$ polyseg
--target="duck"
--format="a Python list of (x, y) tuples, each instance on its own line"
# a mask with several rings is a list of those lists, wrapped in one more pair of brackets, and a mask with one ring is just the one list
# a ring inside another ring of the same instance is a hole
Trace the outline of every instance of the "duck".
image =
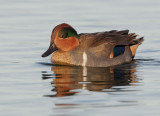
[(138, 35), (134, 33), (129, 33), (129, 30), (119, 30), (121, 31), (114, 30), (101, 32), (87, 33), (82, 33), (78, 34), (76, 30), (70, 25), (66, 23), (63, 23), (56, 26), (55, 27), (52, 32), (51, 37), (49, 48), (48, 47), (47, 51), (42, 54), (42, 57), (46, 57), (52, 54), (51, 58), (51, 62), (53, 62), (53, 64), (64, 65), (78, 66), (91, 67), (107, 67), (131, 62), (134, 58), (138, 47), (144, 41), (144, 37), (141, 37), (137, 38)]

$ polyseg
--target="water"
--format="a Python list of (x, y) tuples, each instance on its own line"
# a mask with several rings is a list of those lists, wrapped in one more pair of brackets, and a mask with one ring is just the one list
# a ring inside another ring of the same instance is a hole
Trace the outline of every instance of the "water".
[[(0, 3), (0, 83), (0, 116), (33, 116), (37, 115), (42, 116), (78, 116), (82, 115), (103, 116), (107, 115), (116, 116), (122, 115), (125, 116), (133, 116), (137, 115), (146, 116), (160, 116), (159, 103), (160, 92), (159, 88), (160, 80), (159, 76), (160, 62), (159, 32), (160, 18), (160, 1), (156, 0), (120, 0), (87, 0), (83, 1), (73, 0), (62, 0), (58, 1), (52, 0), (26, 0), (7, 0), (3, 1), (1, 0)], [(135, 32), (141, 36), (145, 36), (145, 41), (139, 48), (134, 61), (128, 64), (105, 68), (74, 67), (64, 66), (58, 66), (50, 64), (50, 57), (44, 59), (39, 56), (46, 50), (49, 45), (50, 37), (51, 32), (54, 26), (63, 22), (70, 23), (79, 33), (84, 32), (94, 32), (115, 29), (130, 29), (131, 32)]]

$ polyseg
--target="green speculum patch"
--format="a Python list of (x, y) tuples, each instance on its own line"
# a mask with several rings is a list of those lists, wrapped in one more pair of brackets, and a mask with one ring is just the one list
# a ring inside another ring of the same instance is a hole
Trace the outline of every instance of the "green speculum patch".
[(72, 28), (64, 27), (66, 28), (62, 28), (59, 33), (58, 36), (58, 37), (63, 38), (74, 37), (78, 37), (77, 32)]
[(125, 49), (125, 46), (121, 45), (123, 46), (120, 45), (119, 46), (115, 46), (113, 50), (114, 56), (115, 57), (116, 57), (124, 53)]

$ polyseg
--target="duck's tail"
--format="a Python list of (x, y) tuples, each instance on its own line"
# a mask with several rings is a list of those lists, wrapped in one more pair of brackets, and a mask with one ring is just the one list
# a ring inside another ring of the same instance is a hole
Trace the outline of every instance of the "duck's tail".
[(132, 58), (134, 58), (136, 51), (139, 45), (142, 44), (143, 40), (144, 42), (144, 37), (140, 37), (142, 38), (139, 38), (135, 40), (134, 40), (136, 44), (132, 45), (130, 45), (131, 52), (132, 54)]

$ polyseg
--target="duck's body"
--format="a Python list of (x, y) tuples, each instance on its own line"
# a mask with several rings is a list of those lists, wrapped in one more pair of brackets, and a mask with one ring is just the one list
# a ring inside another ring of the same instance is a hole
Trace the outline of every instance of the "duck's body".
[[(136, 35), (135, 34), (131, 34), (127, 33), (130, 31), (126, 30), (122, 31), (118, 31), (114, 30), (106, 32), (88, 33), (83, 33), (78, 35), (74, 34), (70, 36), (67, 34), (67, 36), (66, 37), (66, 33), (68, 33), (68, 27), (69, 31), (73, 31), (73, 33), (77, 33), (76, 32), (70, 25), (66, 24), (63, 24), (56, 26), (52, 33), (51, 39), (51, 43), (50, 47), (53, 47), (53, 42), (54, 44), (54, 48), (56, 45), (56, 49), (54, 49), (54, 52), (50, 60), (56, 64), (69, 65), (85, 66), (98, 67), (106, 67), (119, 64), (126, 63), (132, 61), (132, 60), (135, 55), (136, 50), (139, 45), (143, 42), (143, 38), (136, 39)], [(49, 50), (42, 55), (44, 57), (51, 53), (50, 52), (48, 53)], [(63, 32), (63, 35), (58, 35), (58, 30), (59, 32), (62, 28), (63, 30), (60, 34)], [(60, 45), (63, 44), (62, 46)], [(67, 27), (67, 31), (66, 30)]]

